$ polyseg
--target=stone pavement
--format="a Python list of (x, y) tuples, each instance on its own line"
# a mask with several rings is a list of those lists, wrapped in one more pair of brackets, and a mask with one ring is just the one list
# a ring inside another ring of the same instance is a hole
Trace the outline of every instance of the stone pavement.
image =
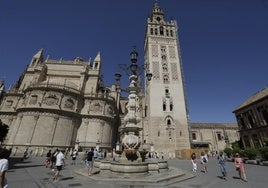
[[(124, 188), (131, 187), (148, 188), (152, 187), (156, 188), (162, 186), (147, 186), (123, 185), (115, 183), (111, 183), (96, 181), (86, 175), (86, 169), (82, 161), (78, 159), (76, 165), (71, 165), (71, 160), (67, 158), (65, 167), (61, 172), (60, 178), (58, 182), (53, 182), (52, 177), (54, 173), (43, 165), (44, 158), (38, 157), (32, 157), (22, 162), (19, 158), (10, 158), (10, 168), (7, 173), (7, 177), (9, 188), (65, 188), (69, 187), (78, 188), (84, 188), (88, 187), (97, 188), (114, 188), (119, 187)], [(248, 164), (246, 166), (248, 182), (244, 182), (238, 179), (238, 175), (232, 162), (227, 162), (228, 172), (228, 180), (224, 180), (220, 178), (221, 174), (216, 159), (210, 159), (208, 166), (208, 173), (204, 173), (200, 172), (201, 166), (202, 165), (198, 164), (198, 173), (196, 177), (169, 185), (164, 187), (175, 188), (224, 188), (228, 187), (243, 188), (262, 188), (267, 187), (268, 181), (267, 174), (268, 170), (268, 166), (263, 166)], [(169, 166), (175, 167), (190, 172), (192, 167), (190, 160), (181, 160), (175, 159), (173, 160), (169, 160)], [(85, 174), (83, 175), (75, 173), (75, 171), (85, 169)]]

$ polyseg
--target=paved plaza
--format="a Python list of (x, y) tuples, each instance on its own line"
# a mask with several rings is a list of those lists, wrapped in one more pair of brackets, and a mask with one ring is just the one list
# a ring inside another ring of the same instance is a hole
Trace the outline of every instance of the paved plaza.
[[(139, 188), (144, 187), (156, 187), (158, 186), (125, 185), (114, 183), (108, 183), (104, 181), (96, 181), (87, 176), (85, 167), (83, 163), (80, 159), (77, 160), (75, 165), (71, 165), (71, 159), (67, 159), (65, 168), (61, 172), (60, 178), (58, 182), (53, 182), (51, 177), (55, 174), (51, 170), (43, 165), (44, 158), (40, 157), (33, 157), (21, 162), (20, 158), (10, 158), (10, 168), (7, 173), (9, 188), (65, 188), (69, 187), (78, 188), (87, 188), (85, 187), (98, 188), (120, 187), (122, 188), (135, 187)], [(238, 175), (232, 162), (227, 162), (228, 172), (228, 179), (224, 180), (220, 178), (221, 175), (216, 158), (209, 159), (208, 173), (204, 173), (200, 172), (201, 168), (200, 163), (199, 166), (198, 173), (196, 177), (175, 183), (164, 187), (175, 188), (216, 188), (214, 187), (221, 188), (262, 188), (267, 187), (268, 181), (267, 174), (268, 170), (268, 166), (263, 166), (248, 164), (246, 166), (248, 182), (241, 181), (238, 177)], [(175, 159), (173, 160), (169, 160), (169, 166), (179, 168), (190, 173), (192, 168), (190, 160), (181, 160)], [(83, 175), (78, 174), (74, 171), (85, 169), (85, 174)]]

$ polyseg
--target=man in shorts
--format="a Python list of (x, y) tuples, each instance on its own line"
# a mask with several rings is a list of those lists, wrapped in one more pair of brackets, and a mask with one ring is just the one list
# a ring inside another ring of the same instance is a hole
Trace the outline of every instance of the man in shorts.
[(92, 174), (93, 169), (94, 155), (94, 149), (93, 146), (87, 154), (87, 163), (86, 163), (88, 170), (88, 175), (91, 176)]
[(61, 170), (62, 170), (63, 166), (64, 164), (65, 166), (64, 155), (62, 151), (62, 149), (60, 149), (59, 152), (56, 157), (56, 172), (53, 178), (53, 181), (57, 181)]

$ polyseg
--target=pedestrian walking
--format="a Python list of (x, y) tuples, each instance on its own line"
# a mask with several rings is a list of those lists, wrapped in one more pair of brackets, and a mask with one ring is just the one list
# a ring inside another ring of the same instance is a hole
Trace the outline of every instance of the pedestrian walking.
[(46, 155), (45, 162), (46, 169), (50, 164), (51, 156), (52, 154), (50, 149)]
[(244, 163), (243, 160), (237, 152), (235, 155), (234, 164), (235, 162), (236, 172), (237, 170), (240, 178), (240, 179), (246, 182), (247, 182), (246, 174), (245, 169)]
[(226, 180), (227, 180), (227, 176), (226, 161), (226, 157), (223, 152), (222, 150), (217, 158), (219, 162), (221, 172), (223, 176), (221, 177)]
[(51, 158), (51, 167), (52, 171), (54, 171), (56, 162), (56, 157), (59, 152), (59, 150), (57, 149), (52, 153)]
[(88, 175), (91, 176), (92, 174), (93, 169), (94, 157), (94, 149), (93, 146), (87, 154), (87, 161), (86, 165), (88, 169)]
[(195, 174), (197, 171), (197, 165), (196, 154), (194, 153), (192, 153), (191, 156), (192, 168), (192, 170)]
[(70, 164), (75, 165), (76, 164), (76, 160), (78, 153), (76, 149), (74, 149), (71, 155), (72, 159), (72, 163)]
[(9, 151), (6, 149), (2, 149), (1, 147), (0, 152), (0, 187), (3, 188), (7, 188), (8, 186), (7, 181), (5, 177), (5, 175), (8, 169), (8, 163)]
[(206, 173), (208, 172), (208, 168), (207, 170), (208, 166), (207, 168), (208, 163), (208, 159), (207, 155), (203, 152), (201, 152), (201, 156), (200, 161), (203, 167), (203, 172)]
[(60, 149), (57, 155), (56, 156), (56, 172), (54, 176), (53, 177), (53, 181), (58, 181), (58, 178), (60, 174), (60, 172), (65, 164), (64, 158), (64, 154), (61, 152), (65, 150)]

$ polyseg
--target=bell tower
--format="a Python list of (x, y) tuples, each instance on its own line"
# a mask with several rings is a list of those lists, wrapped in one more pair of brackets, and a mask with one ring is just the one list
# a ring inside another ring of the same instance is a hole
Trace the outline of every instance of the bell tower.
[(144, 58), (147, 71), (151, 71), (153, 75), (151, 81), (145, 81), (146, 118), (148, 122), (144, 127), (144, 137), (147, 143), (151, 143), (151, 149), (159, 153), (163, 152), (166, 157), (181, 157), (181, 149), (190, 149), (190, 140), (188, 118), (188, 114), (185, 95), (184, 84), (184, 79), (182, 69), (182, 64), (179, 44), (179, 40), (177, 32), (178, 27), (175, 20), (165, 21), (164, 13), (156, 1), (151, 14), (147, 21), (144, 45)]

